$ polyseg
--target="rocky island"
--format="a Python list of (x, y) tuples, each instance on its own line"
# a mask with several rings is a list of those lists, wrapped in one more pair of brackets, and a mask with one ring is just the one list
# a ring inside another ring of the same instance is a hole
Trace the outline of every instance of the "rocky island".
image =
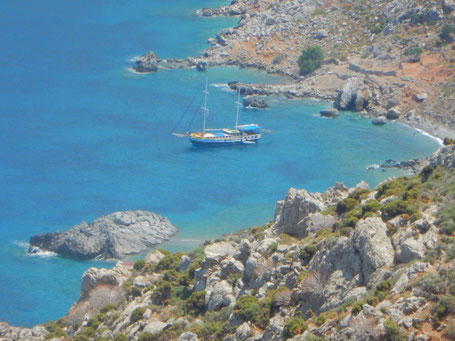
[(30, 238), (29, 253), (35, 253), (41, 250), (54, 252), (63, 256), (81, 259), (89, 259), (98, 258), (107, 259), (114, 258), (119, 259), (143, 252), (167, 240), (178, 231), (168, 219), (151, 212), (137, 210), (133, 211), (116, 212), (96, 219), (88, 224), (84, 222), (71, 228), (65, 232), (47, 233), (34, 236)]
[(134, 263), (120, 262), (111, 270), (91, 268), (84, 273), (80, 297), (64, 318), (29, 329), (14, 327), (0, 322), (0, 340), (65, 340), (84, 341), (91, 340), (186, 341), (209, 340), (238, 341), (299, 340), (315, 341), (332, 340), (454, 340), (455, 294), (453, 280), (455, 273), (455, 218), (453, 214), (455, 198), (455, 146), (448, 146), (436, 151), (417, 175), (386, 180), (373, 189), (363, 182), (351, 189), (338, 182), (323, 193), (310, 193), (303, 189), (289, 189), (284, 200), (277, 201), (274, 220), (261, 227), (256, 226), (223, 236), (185, 254), (156, 250)]

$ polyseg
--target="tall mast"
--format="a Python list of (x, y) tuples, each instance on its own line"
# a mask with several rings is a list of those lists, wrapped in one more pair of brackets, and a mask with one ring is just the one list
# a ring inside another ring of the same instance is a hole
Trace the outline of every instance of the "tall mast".
[(204, 107), (202, 108), (203, 116), (203, 135), (205, 135), (206, 125), (206, 118), (208, 114), (207, 104), (208, 86), (208, 78), (206, 78), (206, 85), (204, 93), (205, 94), (204, 101)]
[(238, 87), (238, 96), (236, 104), (237, 104), (236, 119), (235, 127), (239, 126), (238, 125), (239, 113), (240, 103), (241, 105), (240, 100), (240, 90)]

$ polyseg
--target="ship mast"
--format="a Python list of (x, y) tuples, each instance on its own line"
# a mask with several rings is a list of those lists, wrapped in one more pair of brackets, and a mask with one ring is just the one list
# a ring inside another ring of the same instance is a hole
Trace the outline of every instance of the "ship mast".
[(240, 90), (238, 87), (238, 96), (236, 104), (237, 104), (236, 119), (235, 128), (237, 128), (238, 124), (239, 115), (240, 101)]
[(208, 86), (208, 78), (206, 78), (206, 85), (204, 93), (205, 94), (204, 101), (204, 106), (202, 107), (203, 119), (203, 135), (205, 135), (206, 127), (206, 118), (208, 115), (209, 110), (207, 108), (207, 104)]

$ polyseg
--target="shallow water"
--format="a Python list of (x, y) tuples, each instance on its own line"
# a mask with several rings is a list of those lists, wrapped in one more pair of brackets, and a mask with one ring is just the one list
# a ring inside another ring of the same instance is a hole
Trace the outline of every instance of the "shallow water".
[(0, 158), (0, 232), (0, 320), (17, 325), (28, 326), (61, 317), (78, 297), (81, 274), (90, 266), (113, 266), (105, 262), (81, 262), (55, 257), (26, 256), (24, 243), (33, 234), (64, 229), (118, 210), (146, 209), (168, 216), (180, 230), (179, 235), (165, 246), (172, 250), (186, 250), (206, 239), (241, 228), (263, 224), (272, 218), (275, 201), (283, 198), (288, 187), (303, 187), (311, 191), (322, 191), (338, 180), (351, 186), (363, 179), (372, 185), (400, 171), (367, 171), (366, 167), (390, 159), (401, 160), (425, 156), (437, 148), (437, 142), (397, 123), (375, 128), (369, 120), (353, 114), (344, 114), (334, 120), (321, 118), (317, 113), (331, 104), (310, 100), (289, 101), (279, 97), (269, 98), (270, 110), (241, 110), (240, 123), (257, 123), (270, 130), (257, 145), (222, 148), (196, 148), (169, 133), (201, 128), (200, 107), (205, 78), (210, 78), (208, 127), (228, 127), (234, 124), (236, 95), (223, 85), (228, 81), (278, 82), (277, 78), (257, 71), (232, 68), (213, 68), (202, 74), (194, 70), (166, 71), (144, 75), (128, 72), (133, 57), (152, 49), (161, 57), (197, 56), (207, 45), (206, 40), (222, 28), (235, 25), (236, 18), (200, 18), (192, 14), (195, 9), (208, 6), (207, 1), (129, 1), (81, 0), (55, 1), (2, 0), (0, 4), (0, 45)]

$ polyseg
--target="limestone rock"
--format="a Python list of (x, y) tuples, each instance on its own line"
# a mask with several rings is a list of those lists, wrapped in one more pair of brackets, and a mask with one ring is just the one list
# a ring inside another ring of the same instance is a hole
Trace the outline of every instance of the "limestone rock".
[(144, 328), (143, 331), (149, 333), (153, 334), (157, 334), (163, 330), (167, 325), (166, 323), (159, 321), (151, 321), (153, 322), (149, 322)]
[(309, 214), (317, 212), (325, 209), (324, 200), (320, 193), (309, 193), (305, 190), (299, 190), (292, 188), (289, 189), (284, 203), (281, 207), (280, 213), (276, 215), (275, 223), (272, 228), (277, 234), (286, 233), (293, 235), (300, 235), (303, 229), (299, 226), (299, 222)]
[(441, 165), (448, 169), (453, 168), (455, 167), (455, 145), (451, 145), (449, 146), (440, 148), (435, 152), (434, 152), (430, 158), (430, 162), (431, 166), (435, 167), (439, 165)]
[(131, 211), (117, 212), (95, 219), (92, 223), (88, 224), (84, 222), (71, 228), (63, 233), (57, 232), (54, 234), (50, 233), (38, 235), (31, 237), (30, 242), (31, 247), (36, 247), (70, 257), (83, 259), (100, 258), (122, 258), (126, 256), (140, 253), (163, 241), (167, 240), (178, 231), (167, 219), (152, 212), (142, 211)]
[(177, 341), (198, 341), (198, 339), (197, 335), (191, 332), (183, 332), (179, 337)]
[(366, 86), (362, 84), (358, 78), (353, 77), (348, 79), (343, 86), (342, 90), (340, 90), (334, 103), (334, 107), (341, 110), (351, 110), (360, 111), (364, 109), (368, 104), (371, 94), (369, 90)]
[(206, 287), (205, 305), (209, 311), (218, 310), (223, 307), (228, 306), (235, 303), (235, 299), (233, 295), (233, 291), (231, 286), (228, 282), (224, 280), (214, 279), (213, 281), (209, 280)]
[(165, 256), (163, 253), (157, 250), (149, 252), (145, 257), (144, 260), (146, 264), (156, 264), (160, 262)]
[(387, 232), (387, 228), (384, 222), (379, 218), (375, 218), (371, 217), (360, 221), (357, 225), (352, 237), (354, 247), (359, 253), (362, 265), (362, 269), (361, 269), (364, 281), (366, 283), (372, 273), (381, 267), (391, 266), (394, 261), (394, 249), (390, 240), (386, 233)]
[(230, 242), (217, 242), (219, 243), (214, 243), (206, 247), (204, 251), (205, 256), (204, 261), (208, 263), (217, 263), (222, 259), (227, 257), (228, 256), (233, 256), (235, 252), (235, 250), (232, 243)]
[(183, 255), (180, 260), (178, 269), (179, 269), (180, 273), (181, 272), (185, 271), (189, 267), (191, 260), (188, 256), (184, 255)]

